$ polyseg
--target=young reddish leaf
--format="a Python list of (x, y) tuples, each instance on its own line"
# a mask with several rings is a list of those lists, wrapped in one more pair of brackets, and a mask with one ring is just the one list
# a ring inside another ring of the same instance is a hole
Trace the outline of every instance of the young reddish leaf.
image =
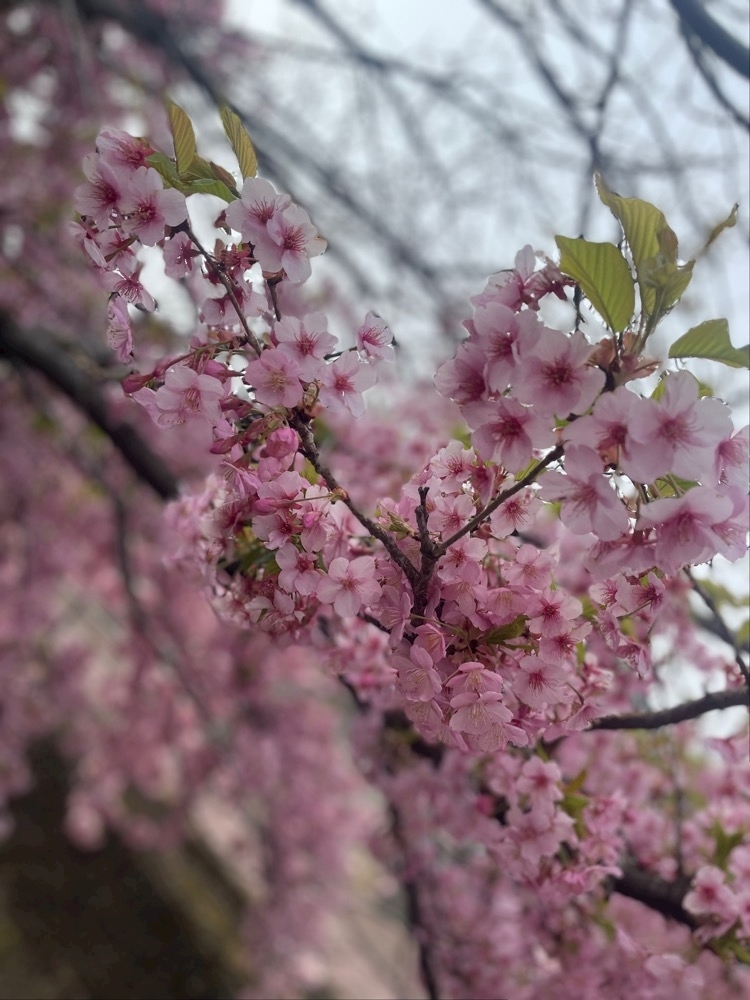
[(190, 119), (183, 109), (169, 100), (167, 108), (175, 150), (175, 156), (177, 167), (177, 172), (181, 175), (189, 169), (197, 153), (194, 131)]
[(557, 235), (555, 239), (561, 253), (560, 270), (575, 280), (591, 303), (614, 332), (622, 332), (632, 317), (635, 305), (635, 287), (629, 265), (617, 248), (609, 243), (595, 243), (582, 239), (573, 239)]
[(221, 108), (220, 114), (224, 129), (237, 159), (243, 178), (257, 176), (257, 159), (251, 139), (240, 119), (227, 105)]
[(732, 346), (729, 336), (727, 320), (722, 318), (706, 321), (691, 329), (672, 344), (669, 353), (669, 358), (686, 358), (690, 357), (714, 360), (735, 368), (750, 368), (750, 344), (738, 349)]

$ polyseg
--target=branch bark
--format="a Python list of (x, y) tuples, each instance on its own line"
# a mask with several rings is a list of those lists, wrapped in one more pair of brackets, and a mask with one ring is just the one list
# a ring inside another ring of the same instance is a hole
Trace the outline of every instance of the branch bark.
[(10, 316), (0, 312), (0, 356), (40, 372), (57, 388), (61, 391), (95, 424), (107, 435), (140, 480), (147, 484), (164, 500), (175, 499), (178, 494), (178, 481), (159, 456), (155, 454), (132, 425), (114, 418), (99, 385), (49, 333), (39, 329), (28, 332), (20, 330)]
[(699, 717), (711, 711), (724, 709), (735, 706), (748, 705), (749, 692), (747, 687), (709, 693), (701, 698), (659, 711), (650, 711), (628, 715), (612, 715), (593, 720), (588, 730), (656, 729)]
[(741, 75), (750, 79), (750, 51), (708, 14), (700, 0), (671, 0), (671, 5), (685, 28), (695, 35), (723, 61)]

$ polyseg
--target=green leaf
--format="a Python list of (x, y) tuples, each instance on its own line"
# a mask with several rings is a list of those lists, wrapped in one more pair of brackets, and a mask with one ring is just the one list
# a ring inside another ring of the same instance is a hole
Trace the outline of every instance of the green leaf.
[(173, 102), (167, 101), (167, 110), (174, 144), (177, 172), (181, 175), (189, 169), (197, 151), (194, 131), (190, 119), (183, 109)]
[(512, 621), (504, 625), (490, 630), (481, 637), (481, 641), (488, 644), (503, 644), (506, 640), (516, 638), (524, 634), (528, 619), (526, 615), (521, 614)]
[(237, 159), (243, 179), (257, 176), (257, 159), (253, 144), (250, 137), (240, 119), (228, 106), (223, 106), (220, 111), (221, 118), (224, 129)]
[(614, 332), (622, 332), (632, 317), (635, 305), (635, 286), (629, 265), (617, 248), (609, 243), (594, 243), (580, 238), (574, 239), (558, 236), (554, 238), (561, 253), (560, 270), (575, 280), (591, 303)]
[(739, 206), (736, 202), (727, 217), (713, 228), (707, 240), (702, 249), (701, 253), (704, 254), (713, 243), (725, 229), (734, 227), (736, 225)]
[(730, 342), (727, 319), (722, 318), (703, 322), (690, 330), (673, 343), (669, 351), (669, 358), (698, 358), (714, 360), (735, 368), (750, 368), (750, 343), (742, 348), (734, 348)]
[(746, 619), (737, 631), (736, 636), (736, 640), (738, 645), (743, 649), (750, 641), (750, 619)]
[(657, 305), (657, 294), (654, 286), (648, 282), (650, 277), (652, 281), (655, 268), (671, 266), (676, 269), (678, 245), (677, 238), (662, 212), (650, 203), (639, 199), (622, 197), (609, 190), (598, 173), (595, 182), (600, 199), (610, 210), (620, 223), (632, 256), (640, 288), (643, 307), (648, 314), (653, 314)]
[(172, 159), (161, 153), (155, 153), (148, 157), (149, 165), (155, 168), (159, 173), (167, 186), (174, 188), (186, 195), (198, 193), (211, 194), (216, 196), (228, 203), (237, 199), (237, 192), (215, 177), (209, 162), (198, 156), (194, 157), (191, 166), (182, 176), (178, 174), (175, 163)]
[(186, 195), (197, 193), (213, 195), (228, 203), (236, 200), (237, 195), (228, 189), (226, 185), (220, 181), (212, 178), (199, 178), (183, 186), (181, 189)]
[(173, 159), (162, 153), (157, 152), (148, 156), (147, 161), (160, 175), (167, 186), (172, 187), (180, 188), (181, 182)]

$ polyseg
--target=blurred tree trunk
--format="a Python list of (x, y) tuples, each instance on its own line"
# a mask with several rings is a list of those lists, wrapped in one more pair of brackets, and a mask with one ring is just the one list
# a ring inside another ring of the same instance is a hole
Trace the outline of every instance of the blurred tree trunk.
[(198, 846), (184, 847), (163, 855), (134, 853), (112, 834), (100, 851), (84, 852), (72, 845), (62, 830), (67, 783), (65, 765), (49, 744), (39, 747), (34, 758), (35, 788), (12, 804), (17, 827), (0, 849), (0, 999), (104, 1000), (231, 997), (240, 988), (245, 977), (236, 958), (241, 907), (239, 895)]

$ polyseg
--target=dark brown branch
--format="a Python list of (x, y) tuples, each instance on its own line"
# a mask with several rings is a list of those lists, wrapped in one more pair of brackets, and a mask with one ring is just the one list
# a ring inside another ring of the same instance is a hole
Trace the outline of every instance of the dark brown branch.
[(744, 77), (750, 78), (750, 51), (708, 14), (703, 3), (698, 0), (671, 0), (671, 4), (683, 25), (694, 34), (724, 62)]
[(43, 330), (21, 331), (7, 314), (0, 313), (0, 356), (41, 372), (57, 388), (61, 391), (94, 423), (107, 435), (140, 480), (147, 484), (164, 500), (174, 499), (178, 494), (178, 481), (165, 465), (162, 459), (155, 454), (132, 425), (114, 418), (98, 383), (81, 368), (60, 342)]
[(699, 717), (711, 711), (722, 710), (731, 707), (748, 705), (749, 693), (747, 687), (710, 693), (701, 698), (666, 709), (625, 715), (610, 715), (594, 720), (588, 728), (591, 730), (657, 729)]
[(697, 926), (697, 920), (683, 907), (683, 901), (690, 887), (691, 879), (687, 876), (682, 876), (672, 883), (653, 872), (645, 870), (633, 863), (624, 865), (622, 877), (612, 879), (610, 884), (612, 891), (636, 900), (662, 915), (687, 926), (692, 930)]

